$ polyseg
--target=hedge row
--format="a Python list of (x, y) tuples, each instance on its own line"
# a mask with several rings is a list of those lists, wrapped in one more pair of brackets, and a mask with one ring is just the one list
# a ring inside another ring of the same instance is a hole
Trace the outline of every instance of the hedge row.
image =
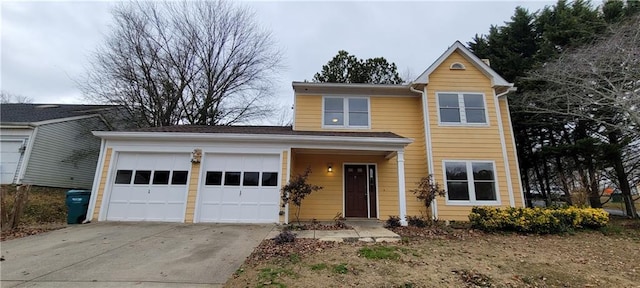
[(511, 231), (527, 233), (548, 234), (560, 233), (580, 229), (596, 229), (607, 225), (609, 218), (608, 213), (602, 209), (588, 208), (579, 208), (570, 206), (563, 208), (511, 208), (473, 207), (469, 217), (472, 227), (478, 229), (486, 231)]

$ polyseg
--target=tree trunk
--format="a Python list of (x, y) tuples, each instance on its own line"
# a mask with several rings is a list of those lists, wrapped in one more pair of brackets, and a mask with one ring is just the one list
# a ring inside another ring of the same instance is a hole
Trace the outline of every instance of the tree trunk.
[(625, 171), (622, 156), (619, 145), (619, 132), (612, 132), (608, 134), (609, 142), (615, 150), (610, 154), (610, 159), (612, 163), (619, 185), (625, 205), (625, 211), (626, 215), (632, 218), (639, 218), (631, 195), (631, 187), (630, 187), (627, 173)]

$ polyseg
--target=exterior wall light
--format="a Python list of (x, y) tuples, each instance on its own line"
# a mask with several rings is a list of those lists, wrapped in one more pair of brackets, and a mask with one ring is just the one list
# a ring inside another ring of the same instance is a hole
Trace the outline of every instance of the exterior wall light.
[(332, 163), (329, 163), (327, 168), (327, 172), (333, 172)]

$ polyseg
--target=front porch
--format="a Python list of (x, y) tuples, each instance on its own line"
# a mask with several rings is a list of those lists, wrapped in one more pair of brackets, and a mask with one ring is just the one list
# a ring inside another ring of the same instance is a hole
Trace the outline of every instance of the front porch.
[[(311, 184), (322, 186), (322, 190), (314, 192), (305, 198), (301, 206), (300, 220), (307, 221), (313, 220), (330, 221), (337, 217), (344, 217), (349, 220), (358, 219), (386, 219), (391, 215), (399, 215), (403, 219), (406, 214), (404, 162), (404, 150), (402, 146), (397, 149), (374, 149), (370, 150), (354, 149), (345, 149), (291, 148), (290, 166), (291, 176), (304, 172), (307, 167), (312, 170), (308, 180)], [(296, 206), (289, 205), (288, 222), (295, 221)]]

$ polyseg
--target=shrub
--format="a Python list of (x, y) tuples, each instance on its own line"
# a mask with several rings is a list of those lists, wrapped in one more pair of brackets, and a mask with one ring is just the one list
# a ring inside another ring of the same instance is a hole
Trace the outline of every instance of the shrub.
[(390, 217), (386, 220), (385, 227), (388, 228), (392, 228), (399, 227), (401, 226), (400, 217), (396, 216), (388, 216)]
[(409, 226), (411, 226), (423, 228), (429, 226), (430, 222), (431, 221), (420, 216), (407, 216), (407, 221)]
[(308, 166), (303, 174), (299, 174), (295, 176), (290, 179), (289, 183), (282, 187), (281, 191), (282, 191), (281, 195), (282, 205), (283, 209), (289, 201), (296, 206), (295, 218), (300, 226), (300, 221), (299, 217), (301, 204), (304, 198), (312, 193), (312, 192), (321, 190), (323, 187), (311, 184), (307, 182), (311, 170)]
[(438, 195), (439, 196), (443, 197), (446, 195), (446, 191), (443, 189), (441, 189), (439, 183), (437, 183), (432, 175), (428, 175), (428, 176), (421, 178), (420, 182), (416, 183), (418, 184), (417, 188), (410, 191), (416, 195), (417, 199), (421, 201), (426, 209), (426, 212), (429, 213), (429, 209), (431, 205)]
[(294, 242), (295, 240), (296, 235), (291, 232), (287, 230), (280, 232), (275, 238), (274, 236), (273, 241), (274, 239), (275, 243), (280, 245), (281, 244)]
[(562, 233), (577, 229), (581, 229), (588, 228), (593, 229), (605, 226), (609, 222), (608, 213), (602, 209), (588, 208), (579, 208), (571, 206), (562, 208), (504, 208), (504, 209), (489, 207), (473, 207), (469, 217), (472, 227), (478, 229), (486, 231), (513, 231), (525, 233), (551, 234), (556, 233)]
[(339, 212), (333, 217), (334, 225), (335, 227), (343, 229), (348, 229), (349, 227), (345, 222), (346, 218), (344, 218), (341, 212)]

